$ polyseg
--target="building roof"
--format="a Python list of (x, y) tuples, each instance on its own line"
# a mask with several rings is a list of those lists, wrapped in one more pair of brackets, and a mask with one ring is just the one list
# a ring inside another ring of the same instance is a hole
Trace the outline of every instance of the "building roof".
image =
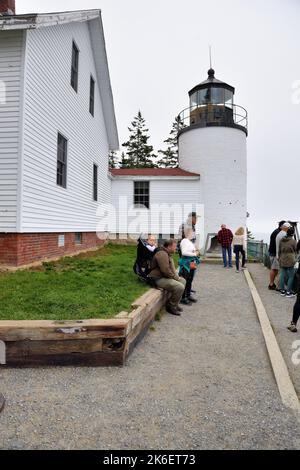
[(33, 30), (41, 28), (79, 22), (88, 22), (97, 75), (97, 80), (99, 87), (103, 109), (104, 118), (110, 150), (119, 150), (119, 145), (118, 134), (114, 106), (106, 49), (101, 13), (99, 9), (86, 10), (36, 14), (36, 13), (0, 16), (0, 31), (15, 30)]
[(200, 175), (199, 174), (186, 171), (180, 168), (131, 168), (133, 169), (127, 168), (123, 168), (119, 169), (110, 169), (110, 172), (113, 177), (125, 177), (129, 178), (136, 177), (150, 177), (163, 178), (168, 177), (168, 178), (172, 177), (177, 178), (188, 178), (199, 179)]

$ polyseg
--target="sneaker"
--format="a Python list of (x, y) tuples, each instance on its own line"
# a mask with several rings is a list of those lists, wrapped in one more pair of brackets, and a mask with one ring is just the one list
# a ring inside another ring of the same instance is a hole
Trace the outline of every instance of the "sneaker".
[(270, 290), (277, 290), (277, 288), (275, 284), (271, 285), (269, 285), (268, 288)]
[(240, 273), (240, 271), (238, 270), (236, 270), (236, 273)]
[(198, 300), (194, 297), (193, 296), (189, 296), (188, 299), (189, 302), (193, 303), (197, 303)]
[(297, 330), (296, 326), (292, 321), (291, 323), (287, 328), (288, 330), (294, 333), (298, 331)]
[(285, 297), (290, 298), (296, 297), (295, 296), (295, 294), (289, 291), (287, 292), (286, 293)]
[(280, 292), (281, 296), (285, 297), (286, 295), (286, 291), (284, 290), (280, 290)]
[(183, 308), (182, 308), (178, 305), (177, 304), (176, 308), (178, 312), (183, 312)]
[(234, 267), (231, 265), (227, 267), (229, 268), (229, 269)]
[(283, 291), (278, 287), (276, 287), (276, 291), (277, 293), (281, 293)]
[(192, 289), (191, 288), (191, 293), (195, 293), (194, 294), (198, 291)]

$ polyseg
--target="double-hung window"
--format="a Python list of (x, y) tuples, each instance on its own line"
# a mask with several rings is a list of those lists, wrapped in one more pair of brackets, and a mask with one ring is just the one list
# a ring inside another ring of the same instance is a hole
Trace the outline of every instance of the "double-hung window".
[(149, 209), (150, 205), (150, 185), (149, 181), (137, 181), (135, 182), (134, 183), (134, 205), (137, 206), (143, 206)]

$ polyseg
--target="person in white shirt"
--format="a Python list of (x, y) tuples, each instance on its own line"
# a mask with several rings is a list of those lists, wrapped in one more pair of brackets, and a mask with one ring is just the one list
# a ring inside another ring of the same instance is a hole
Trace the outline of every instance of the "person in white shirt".
[(242, 269), (245, 269), (246, 257), (246, 247), (245, 230), (243, 227), (239, 227), (235, 233), (233, 237), (233, 250), (235, 254), (236, 260), (236, 272), (239, 273), (240, 271), (239, 266), (240, 268), (240, 253), (242, 256)]
[(180, 246), (181, 257), (179, 261), (179, 267), (180, 265), (179, 273), (186, 281), (186, 286), (182, 298), (181, 303), (187, 305), (197, 302), (197, 299), (191, 294), (192, 288), (192, 284), (194, 277), (195, 271), (199, 262), (199, 252), (196, 248), (192, 240), (194, 233), (193, 229), (187, 229), (185, 234), (186, 238), (181, 241)]

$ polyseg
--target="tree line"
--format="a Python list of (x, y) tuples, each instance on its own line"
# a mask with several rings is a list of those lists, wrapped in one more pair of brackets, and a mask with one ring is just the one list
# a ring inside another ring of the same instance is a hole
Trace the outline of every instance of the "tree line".
[(116, 152), (110, 152), (109, 159), (109, 164), (110, 168), (114, 168), (118, 167), (123, 168), (178, 168), (178, 142), (177, 138), (178, 130), (184, 127), (184, 126), (179, 117), (175, 117), (169, 137), (164, 142), (165, 146), (165, 150), (158, 150), (157, 156), (154, 152), (153, 146), (148, 143), (150, 137), (148, 133), (149, 129), (147, 128), (145, 120), (142, 115), (140, 110), (132, 122), (130, 127), (128, 127), (129, 139), (121, 145), (125, 149), (121, 155), (120, 161)]

